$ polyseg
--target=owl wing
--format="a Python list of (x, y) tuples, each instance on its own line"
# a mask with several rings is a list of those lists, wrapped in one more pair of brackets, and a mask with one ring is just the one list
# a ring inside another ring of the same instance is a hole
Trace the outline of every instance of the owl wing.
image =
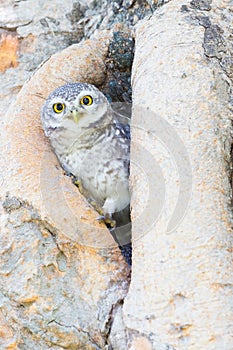
[[(114, 239), (117, 243), (127, 263), (131, 266), (132, 253), (131, 234), (130, 206), (128, 206), (123, 210), (113, 214), (113, 219), (117, 222), (117, 226), (111, 233)], [(114, 124), (115, 134), (120, 138), (122, 146), (127, 150), (129, 157), (131, 135), (130, 132), (130, 125), (122, 123), (115, 119)], [(126, 168), (129, 176), (130, 169), (129, 164), (129, 158), (124, 162), (124, 167)]]
[(131, 140), (130, 127), (130, 125), (128, 124), (124, 124), (117, 121), (116, 123), (115, 121), (115, 128), (117, 132), (118, 130), (119, 137), (123, 137), (122, 138), (127, 140)]

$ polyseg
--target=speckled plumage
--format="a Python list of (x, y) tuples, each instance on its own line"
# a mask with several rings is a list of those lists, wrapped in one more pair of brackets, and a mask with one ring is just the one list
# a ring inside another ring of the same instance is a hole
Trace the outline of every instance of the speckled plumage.
[[(129, 189), (128, 185), (129, 167), (130, 137), (129, 125), (124, 125), (118, 121), (105, 96), (94, 86), (90, 84), (80, 83), (71, 83), (60, 87), (50, 94), (43, 107), (41, 115), (43, 127), (45, 134), (49, 139), (62, 167), (69, 173), (75, 176), (81, 183), (85, 191), (85, 195), (90, 199), (95, 201), (102, 210), (101, 214), (111, 216), (116, 212), (120, 212), (129, 206)], [(64, 111), (57, 113), (53, 110), (56, 104), (64, 105)], [(91, 97), (92, 101), (91, 105), (85, 105), (80, 102), (86, 97)]]

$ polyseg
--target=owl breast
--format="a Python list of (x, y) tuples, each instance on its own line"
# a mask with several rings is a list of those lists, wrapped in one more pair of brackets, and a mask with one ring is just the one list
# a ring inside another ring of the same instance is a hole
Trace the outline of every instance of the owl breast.
[(80, 180), (82, 184), (82, 186), (92, 199), (102, 206), (105, 213), (112, 213), (120, 211), (127, 207), (129, 203), (128, 173), (129, 161), (129, 140), (120, 139), (115, 133), (115, 129), (111, 132), (105, 133), (90, 147), (90, 144), (87, 146), (80, 144), (80, 140), (74, 143), (69, 151), (69, 154), (63, 155), (60, 159), (62, 166)]

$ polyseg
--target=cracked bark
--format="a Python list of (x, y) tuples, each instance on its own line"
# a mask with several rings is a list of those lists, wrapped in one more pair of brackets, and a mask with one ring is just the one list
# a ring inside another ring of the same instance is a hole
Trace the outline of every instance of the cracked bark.
[[(132, 83), (134, 107), (133, 118), (133, 136), (132, 153), (133, 165), (131, 171), (133, 194), (132, 204), (133, 212), (133, 263), (131, 284), (124, 306), (125, 327), (129, 329), (130, 349), (141, 349), (143, 341), (146, 349), (213, 349), (220, 348), (226, 350), (232, 347), (231, 327), (233, 318), (232, 309), (232, 209), (230, 204), (232, 196), (231, 181), (232, 165), (231, 161), (232, 125), (232, 73), (230, 68), (232, 56), (232, 40), (230, 24), (233, 20), (229, 2), (217, 1), (199, 1), (185, 2), (176, 0), (162, 7), (150, 20), (142, 22), (137, 28)], [(162, 197), (161, 203), (147, 197), (142, 183), (146, 185), (144, 177), (138, 174), (140, 167), (143, 169), (155, 198)], [(180, 202), (175, 218), (177, 222), (171, 229), (171, 223), (174, 218), (174, 210)], [(156, 183), (150, 181), (154, 173), (158, 174)], [(154, 167), (152, 161), (148, 155), (154, 156)], [(183, 142), (183, 149), (179, 147), (179, 142)], [(145, 205), (151, 200), (149, 208)], [(179, 191), (183, 187), (183, 196)], [(222, 62), (227, 62), (225, 69)], [(183, 162), (178, 162), (180, 155)], [(143, 157), (138, 157), (140, 151)]]
[[(107, 92), (109, 81), (114, 80), (113, 98), (122, 97), (126, 102), (131, 91), (126, 83), (130, 70), (121, 71), (125, 57), (112, 57), (112, 52), (121, 48), (122, 39), (145, 14), (151, 14), (151, 7), (155, 7), (153, 1), (148, 1), (144, 9), (138, 1), (110, 2), (99, 2), (93, 7), (80, 9), (73, 0), (62, 3), (58, 0), (48, 3), (43, 12), (38, 11), (39, 1), (34, 0), (33, 20), (27, 18), (27, 8), (19, 22), (15, 23), (11, 16), (8, 24), (1, 23), (0, 34), (16, 35), (19, 41), (18, 66), (1, 73), (1, 126), (1, 224), (0, 305), (1, 347), (5, 349), (106, 349), (121, 350), (154, 349), (158, 350), (231, 349), (232, 295), (231, 255), (232, 251), (232, 220), (230, 204), (231, 195), (230, 180), (232, 169), (231, 153), (232, 82), (233, 76), (231, 23), (232, 15), (228, 2), (207, 0), (186, 2), (175, 0), (156, 10), (153, 16), (140, 21), (136, 29), (136, 53), (133, 69), (133, 141), (132, 145), (133, 229), (134, 238), (132, 279), (128, 295), (129, 272), (117, 248), (113, 246), (106, 229), (95, 221), (95, 213), (62, 172), (44, 139), (39, 120), (40, 107), (49, 92), (66, 81), (83, 80), (96, 84)], [(179, 184), (184, 180), (183, 192), (187, 194), (190, 187), (190, 174), (192, 195), (182, 219), (169, 235), (166, 230), (179, 196)], [(108, 48), (113, 36), (112, 32), (97, 33), (92, 39), (73, 46), (53, 56), (35, 72), (37, 66), (55, 52), (92, 35), (99, 25), (102, 30), (114, 26), (116, 41)], [(147, 209), (147, 183), (140, 169), (152, 180), (152, 205)], [(188, 159), (191, 165), (191, 173), (182, 168), (176, 178), (177, 165)], [(125, 45), (132, 60), (132, 40), (126, 37)], [(17, 93), (30, 74), (34, 71), (15, 101)], [(63, 10), (58, 13), (52, 10), (55, 3)], [(59, 22), (60, 26), (57, 32), (51, 27)], [(29, 9), (31, 1), (20, 2)], [(5, 111), (13, 100), (13, 104), (5, 116)], [(186, 153), (177, 146), (183, 143)], [(13, 2), (4, 0), (4, 6)], [(142, 160), (138, 155), (147, 155)], [(123, 23), (117, 23), (120, 17)], [(121, 12), (118, 5), (124, 8)]]
[[(1, 243), (1, 284), (3, 312), (6, 317), (4, 323), (13, 327), (13, 335), (8, 332), (2, 340), (2, 347), (17, 347), (20, 343), (25, 348), (39, 347), (43, 348), (100, 349), (107, 345), (112, 322), (112, 316), (127, 293), (129, 278), (129, 270), (105, 226), (96, 220), (97, 215), (72, 183), (69, 177), (65, 176), (49, 146), (45, 141), (40, 124), (39, 113), (43, 100), (48, 94), (50, 90), (63, 83), (65, 70), (67, 79), (88, 80), (101, 85), (105, 78), (105, 68), (104, 63), (112, 33), (105, 33), (98, 38), (70, 47), (44, 63), (40, 68), (24, 86), (17, 98), (15, 104), (11, 106), (6, 117), (6, 127), (2, 136), (2, 147), (9, 150), (2, 159), (4, 188), (1, 188), (2, 207), (1, 218), (1, 231), (4, 238)], [(15, 300), (21, 307), (12, 312), (11, 302), (4, 302), (5, 295)], [(89, 71), (85, 70), (86, 79), (83, 75), (83, 66), (86, 66), (86, 60), (94, 62)], [(9, 168), (4, 166), (10, 158), (11, 160)], [(58, 77), (58, 66), (62, 76)], [(69, 70), (65, 69), (69, 61)], [(32, 118), (32, 108), (35, 114)]]

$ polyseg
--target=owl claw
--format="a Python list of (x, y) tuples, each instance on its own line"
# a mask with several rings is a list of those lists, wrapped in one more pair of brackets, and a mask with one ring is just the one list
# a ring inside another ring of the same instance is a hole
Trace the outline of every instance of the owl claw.
[(77, 186), (78, 188), (82, 188), (81, 181), (79, 180), (74, 176), (72, 176), (72, 180), (73, 184)]
[(110, 215), (108, 214), (104, 215), (100, 215), (97, 219), (99, 222), (104, 222), (106, 225), (110, 230), (115, 228), (116, 226), (116, 221), (112, 219)]

